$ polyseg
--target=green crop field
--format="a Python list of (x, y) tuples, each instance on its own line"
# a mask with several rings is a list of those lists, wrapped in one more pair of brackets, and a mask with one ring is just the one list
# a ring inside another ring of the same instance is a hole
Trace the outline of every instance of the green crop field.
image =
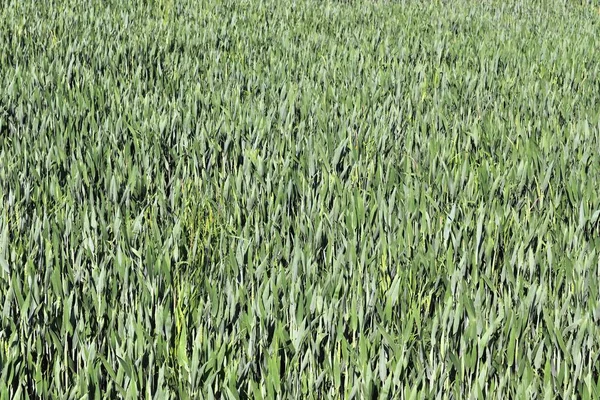
[(0, 5), (0, 398), (255, 399), (319, 398), (370, 399), (600, 398), (600, 8), (592, 2), (549, 0), (344, 1), (290, 0), (3, 0)]

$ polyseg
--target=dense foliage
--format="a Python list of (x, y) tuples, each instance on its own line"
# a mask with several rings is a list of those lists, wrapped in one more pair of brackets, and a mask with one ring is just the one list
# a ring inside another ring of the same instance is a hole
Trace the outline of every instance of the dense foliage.
[(600, 220), (600, 53), (598, 47), (599, 9), (567, 1), (360, 1), (108, 0), (37, 1), (5, 0), (0, 8), (0, 398), (116, 398), (298, 398), (462, 398), (596, 397), (600, 395)]

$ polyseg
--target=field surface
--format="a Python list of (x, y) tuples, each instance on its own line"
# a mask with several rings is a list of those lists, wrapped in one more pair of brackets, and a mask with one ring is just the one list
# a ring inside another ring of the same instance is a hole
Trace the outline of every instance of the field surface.
[(417, 398), (598, 398), (600, 394), (600, 15), (598, 7), (573, 1), (350, 1), (118, 0), (27, 1), (5, 0), (0, 7), (0, 398), (128, 399)]

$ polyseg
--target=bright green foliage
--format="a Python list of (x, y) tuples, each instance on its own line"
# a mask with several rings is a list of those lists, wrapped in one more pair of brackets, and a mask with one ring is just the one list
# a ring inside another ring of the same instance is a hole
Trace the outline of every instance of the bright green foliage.
[(358, 398), (598, 398), (600, 389), (600, 190), (600, 15), (597, 6), (569, 1), (360, 1), (108, 0), (38, 1), (6, 0), (0, 8), (0, 398)]

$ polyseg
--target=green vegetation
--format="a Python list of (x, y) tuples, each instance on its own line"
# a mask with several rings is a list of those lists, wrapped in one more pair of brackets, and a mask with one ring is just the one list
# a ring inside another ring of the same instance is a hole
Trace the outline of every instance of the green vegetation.
[(600, 190), (600, 67), (598, 7), (567, 1), (386, 1), (82, 0), (41, 2), (6, 0), (0, 10), (0, 398), (399, 398), (597, 398), (600, 394)]

